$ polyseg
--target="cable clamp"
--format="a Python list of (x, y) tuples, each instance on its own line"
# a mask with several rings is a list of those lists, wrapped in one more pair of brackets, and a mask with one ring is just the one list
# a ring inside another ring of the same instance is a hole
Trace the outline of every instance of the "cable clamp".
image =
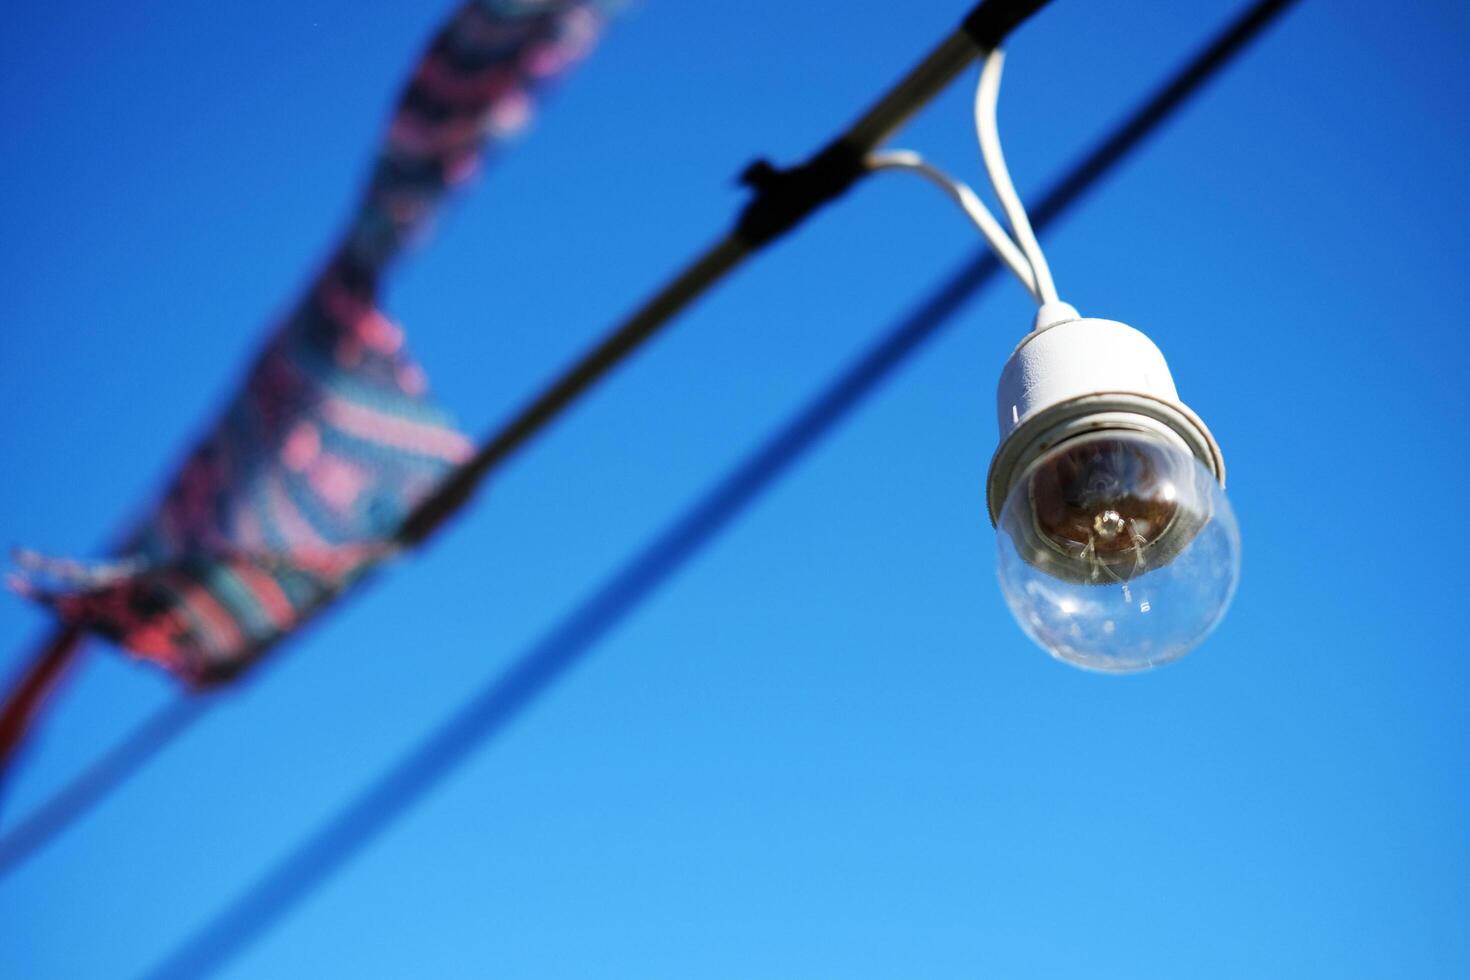
[(778, 168), (765, 159), (758, 159), (749, 165), (740, 176), (740, 183), (753, 189), (756, 195), (742, 211), (736, 225), (735, 234), (754, 250), (785, 234), (816, 210), (845, 193), (867, 170), (864, 161), (864, 151), (838, 139), (804, 163), (785, 169)]
[(1046, 4), (1047, 0), (983, 0), (963, 20), (962, 29), (982, 52), (989, 52), (998, 47), (1011, 33), (1040, 8)]

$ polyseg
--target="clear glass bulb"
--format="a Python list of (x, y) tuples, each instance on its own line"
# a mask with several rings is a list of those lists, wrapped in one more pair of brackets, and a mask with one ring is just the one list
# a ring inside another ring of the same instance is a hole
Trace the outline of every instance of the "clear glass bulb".
[(1055, 657), (1084, 668), (1112, 672), (1138, 671), (1177, 659), (1202, 641), (1222, 618), (1237, 586), (1240, 564), (1240, 540), (1235, 516), (1217, 480), (1192, 454), (1158, 437), (1121, 430), (1079, 436), (1056, 446), (1030, 466), (1012, 488), (998, 521), (999, 579), (1010, 608), (1024, 631)]

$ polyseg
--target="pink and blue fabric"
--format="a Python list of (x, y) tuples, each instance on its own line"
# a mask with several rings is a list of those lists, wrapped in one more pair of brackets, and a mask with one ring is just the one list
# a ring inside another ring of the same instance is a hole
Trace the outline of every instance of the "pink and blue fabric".
[(383, 277), (395, 259), (422, 234), (448, 193), (475, 173), (486, 152), (516, 133), (527, 122), (532, 94), (589, 50), (607, 18), (606, 0), (478, 0), (462, 5), (434, 38), (398, 102), (365, 194), (342, 240), (293, 311), (267, 341), (239, 392), (184, 464), (149, 517), (129, 535), (115, 560), (85, 564), (20, 553), (13, 587), (52, 608), (65, 622), (102, 635), (199, 687), (232, 678), (394, 551), (394, 536), (403, 520), (474, 447), (428, 394), (424, 373), (406, 350), (403, 332), (378, 306)]

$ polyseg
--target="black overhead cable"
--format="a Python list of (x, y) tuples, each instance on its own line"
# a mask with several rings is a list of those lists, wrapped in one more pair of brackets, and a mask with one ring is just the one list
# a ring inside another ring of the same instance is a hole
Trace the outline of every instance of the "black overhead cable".
[[(999, 270), (998, 263), (984, 250), (946, 278), (909, 316), (846, 368), (813, 399), (556, 626), (341, 809), (145, 975), (155, 980), (204, 976), (226, 965), (342, 868), (588, 653), (593, 645), (666, 581), (840, 422), (930, 338)], [(1055, 184), (1032, 214), (1038, 230), (1054, 221), (1132, 151), (1293, 1), (1262, 0), (1230, 26)]]
[[(753, 253), (788, 232), (869, 173), (863, 158), (981, 54), (990, 50), (1049, 0), (982, 0), (942, 42), (853, 123), (805, 162), (781, 170), (763, 159), (750, 164), (741, 178), (754, 192), (731, 231), (692, 262), (638, 310), (599, 341), (500, 428), (484, 439), (471, 459), (459, 466), (405, 520), (394, 537), (405, 547), (419, 544), (466, 504), (484, 478), (565, 411), (575, 400)], [(156, 718), (150, 717), (115, 750), (91, 766), (0, 839), (0, 876), (63, 830), (75, 814), (90, 807), (140, 767), (188, 725), (171, 723), (171, 709), (163, 709)], [(56, 648), (73, 641), (65, 630), (52, 643)]]
[(783, 170), (762, 159), (747, 166), (741, 180), (755, 192), (730, 231), (683, 270), (640, 309), (601, 340), (510, 420), (483, 442), (470, 460), (463, 464), (408, 516), (396, 537), (406, 546), (421, 542), (464, 505), (484, 477), (554, 419), (591, 386), (757, 250), (784, 235), (869, 173), (863, 160), (875, 148), (980, 55), (991, 49), (1049, 0), (982, 0), (957, 28), (859, 118), (806, 161)]

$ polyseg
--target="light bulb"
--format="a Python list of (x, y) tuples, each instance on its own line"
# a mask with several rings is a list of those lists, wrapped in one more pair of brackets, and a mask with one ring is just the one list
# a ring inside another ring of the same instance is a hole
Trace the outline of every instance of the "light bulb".
[(1218, 480), (1191, 451), (1159, 433), (1125, 429), (1103, 429), (1068, 438), (1038, 456), (1011, 485), (998, 519), (999, 579), (1008, 604), (1024, 632), (1055, 657), (1081, 667), (1108, 672), (1135, 672), (1177, 659), (1202, 641), (1222, 618), (1238, 583), (1241, 544), (1236, 520)]

